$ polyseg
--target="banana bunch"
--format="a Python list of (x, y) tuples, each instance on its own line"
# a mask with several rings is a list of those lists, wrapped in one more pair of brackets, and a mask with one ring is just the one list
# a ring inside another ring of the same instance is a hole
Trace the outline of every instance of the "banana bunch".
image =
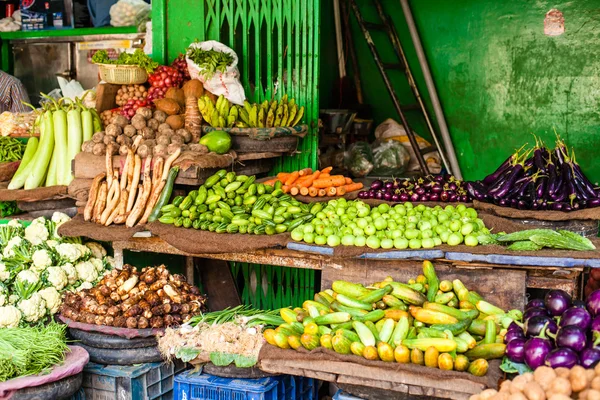
[(274, 100), (270, 102), (266, 100), (260, 104), (252, 104), (245, 100), (243, 107), (238, 105), (239, 111), (239, 120), (236, 126), (242, 128), (249, 127), (256, 128), (287, 127), (296, 126), (300, 121), (304, 114), (304, 107), (298, 107), (294, 99), (288, 100), (287, 94), (278, 101)]
[(238, 107), (230, 103), (223, 95), (219, 96), (216, 102), (206, 95), (198, 99), (198, 107), (205, 121), (207, 121), (213, 128), (227, 128), (234, 127), (238, 119)]

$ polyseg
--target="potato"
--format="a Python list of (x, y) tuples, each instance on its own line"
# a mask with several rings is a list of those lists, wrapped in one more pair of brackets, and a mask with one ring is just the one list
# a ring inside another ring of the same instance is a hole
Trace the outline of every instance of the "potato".
[(147, 121), (147, 126), (150, 128), (155, 130), (156, 132), (158, 129), (160, 124), (156, 119), (152, 118)]
[(509, 400), (528, 400), (526, 396), (523, 393), (519, 392), (514, 392), (509, 396)]
[(501, 383), (499, 392), (506, 392), (510, 393), (510, 388), (512, 384), (513, 383), (509, 380), (506, 380)]
[(559, 377), (568, 378), (570, 375), (570, 370), (566, 368), (562, 367), (558, 368), (557, 368), (554, 370), (557, 376)]
[(595, 373), (595, 374), (600, 376), (600, 363), (596, 365), (594, 369)]
[(596, 375), (594, 370), (592, 369), (586, 369), (585, 371), (588, 382), (590, 382), (594, 379)]
[(93, 147), (92, 153), (95, 155), (99, 156), (100, 155), (104, 155), (106, 152), (106, 145), (103, 143), (95, 143)]
[(510, 393), (508, 392), (499, 392), (494, 396), (491, 398), (494, 400), (508, 400), (510, 396)]
[(110, 124), (106, 127), (105, 131), (105, 135), (111, 136), (116, 138), (118, 136), (123, 133), (123, 128), (119, 125), (114, 124)]
[(123, 128), (129, 124), (129, 120), (124, 116), (119, 114), (120, 115), (116, 115), (111, 122), (111, 123), (119, 126), (122, 128)]
[(527, 378), (524, 373), (524, 375), (520, 375), (514, 378), (511, 385), (510, 390), (511, 394), (514, 393), (523, 391), (525, 386), (528, 382)]
[(586, 369), (581, 366), (574, 366), (570, 372), (570, 379), (571, 385), (573, 392), (579, 392), (587, 388), (590, 383), (587, 378)]
[(110, 143), (114, 143), (116, 138), (112, 136), (107, 135), (105, 136), (104, 137), (103, 142), (105, 145), (109, 145)]
[(95, 143), (103, 143), (104, 136), (105, 136), (104, 132), (95, 132), (92, 137), (92, 141)]
[(93, 148), (95, 143), (91, 140), (88, 140), (82, 144), (82, 151), (86, 153), (91, 153), (93, 152)]
[(600, 391), (593, 389), (591, 389), (587, 391), (587, 400), (600, 400)]
[(163, 133), (165, 131), (172, 131), (172, 130), (169, 124), (165, 123), (161, 123), (158, 128), (158, 132), (161, 133)]
[(156, 140), (158, 145), (159, 144), (161, 145), (168, 146), (171, 142), (171, 140), (169, 136), (168, 135), (160, 134), (162, 135), (158, 136)]
[(146, 120), (142, 115), (138, 114), (137, 114), (132, 117), (131, 121), (131, 125), (137, 130), (141, 130), (146, 127)]
[(554, 379), (556, 379), (556, 374), (552, 368), (545, 366), (541, 366), (534, 371), (534, 380), (541, 386), (543, 390), (547, 390)]
[(184, 141), (184, 143), (188, 143), (191, 141), (192, 137), (191, 133), (188, 130), (184, 129), (177, 129), (175, 133), (180, 136), (183, 137)]
[(552, 396), (547, 399), (550, 400), (569, 400), (572, 398), (563, 394), (553, 394)]
[(135, 136), (137, 133), (137, 129), (132, 125), (127, 125), (124, 129), (123, 127), (123, 132), (126, 136), (131, 137)]
[(167, 115), (166, 113), (160, 110), (156, 110), (153, 115), (153, 118), (157, 120), (159, 123), (163, 123), (166, 121)]
[(155, 131), (152, 129), (148, 127), (144, 127), (140, 132), (140, 133), (144, 139), (154, 139), (155, 137)]
[(548, 388), (549, 393), (558, 394), (564, 394), (568, 396), (570, 396), (572, 392), (571, 384), (567, 378), (559, 377), (558, 376), (551, 384), (549, 390)]
[(173, 134), (170, 138), (172, 144), (184, 145), (184, 140), (181, 136)]
[(159, 156), (165, 158), (168, 156), (167, 150), (167, 146), (160, 144), (158, 144), (155, 148), (154, 146), (153, 152), (154, 156)]
[(129, 147), (126, 145), (121, 145), (119, 148), (119, 154), (123, 156), (126, 156), (128, 153)]
[(148, 120), (152, 118), (152, 112), (150, 108), (145, 107), (141, 107), (136, 111), (136, 115), (140, 115), (146, 120)]
[(600, 390), (600, 376), (597, 376), (592, 379), (590, 387), (595, 390)]
[(523, 393), (524, 393), (526, 397), (530, 400), (545, 400), (546, 396), (544, 391), (540, 385), (540, 384), (534, 381), (532, 381), (527, 383), (524, 387)]
[(498, 393), (496, 390), (492, 389), (486, 389), (479, 394), (479, 396), (481, 400), (485, 400), (489, 399), (494, 396)]

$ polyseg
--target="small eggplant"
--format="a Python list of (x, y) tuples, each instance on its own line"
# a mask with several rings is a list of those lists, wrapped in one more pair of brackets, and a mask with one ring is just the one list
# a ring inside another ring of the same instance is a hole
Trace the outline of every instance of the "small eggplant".
[(549, 354), (552, 349), (552, 345), (550, 341), (543, 337), (535, 337), (528, 340), (525, 344), (523, 349), (524, 351), (524, 359), (526, 363), (531, 369), (535, 369), (541, 366), (545, 363), (547, 355)]
[(572, 326), (576, 326), (584, 331), (587, 331), (591, 325), (592, 320), (591, 316), (587, 310), (582, 308), (572, 307), (564, 312), (560, 318), (559, 326), (562, 327)]
[(530, 300), (525, 307), (525, 310), (527, 310), (531, 308), (544, 308), (545, 306), (544, 300), (542, 299), (532, 299), (534, 300)]
[(569, 369), (579, 364), (579, 359), (577, 353), (572, 350), (568, 348), (557, 348), (548, 353), (544, 364), (552, 368), (565, 368)]
[(525, 360), (525, 349), (526, 339), (522, 338), (517, 338), (507, 343), (506, 350), (506, 354), (509, 359), (514, 362), (519, 363), (523, 363)]
[(571, 306), (572, 300), (571, 296), (563, 290), (551, 290), (546, 294), (545, 299), (545, 305), (548, 310), (552, 316), (559, 316), (563, 314), (565, 310)]
[(522, 339), (525, 340), (525, 336), (522, 330), (521, 331), (515, 330), (511, 331), (508, 331), (505, 336), (503, 341), (507, 344), (514, 340), (518, 339)]
[(600, 361), (600, 350), (593, 348), (585, 348), (580, 354), (580, 361), (582, 366), (587, 369), (594, 368)]
[(586, 331), (576, 326), (566, 326), (558, 330), (555, 341), (557, 347), (566, 348), (572, 349), (573, 351), (578, 352), (582, 351), (587, 345)]
[(558, 327), (555, 321), (549, 317), (540, 315), (539, 316), (535, 316), (525, 321), (524, 329), (526, 337), (534, 337), (540, 335), (545, 329), (550, 333), (554, 334), (558, 331)]
[(523, 315), (524, 320), (527, 320), (533, 317), (538, 316), (549, 316), (549, 311), (542, 307), (534, 307), (532, 308), (526, 309), (526, 310)]

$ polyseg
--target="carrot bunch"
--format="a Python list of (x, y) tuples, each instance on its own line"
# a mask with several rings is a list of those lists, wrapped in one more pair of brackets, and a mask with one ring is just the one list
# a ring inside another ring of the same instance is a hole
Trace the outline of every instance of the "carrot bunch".
[(286, 193), (293, 195), (299, 195), (314, 197), (337, 196), (342, 196), (346, 193), (362, 189), (364, 184), (353, 182), (350, 178), (339, 175), (329, 175), (333, 167), (328, 167), (321, 170), (316, 170), (314, 172), (311, 168), (307, 168), (289, 173), (282, 172), (278, 174), (276, 178), (270, 180), (264, 183), (271, 186), (277, 181), (283, 182), (282, 190)]

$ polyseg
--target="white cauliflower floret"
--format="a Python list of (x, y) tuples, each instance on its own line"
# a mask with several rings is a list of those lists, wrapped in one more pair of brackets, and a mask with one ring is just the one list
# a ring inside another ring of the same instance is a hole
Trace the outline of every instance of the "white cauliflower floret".
[(84, 290), (88, 290), (93, 288), (93, 286), (91, 282), (84, 282), (78, 287), (77, 287), (76, 291), (78, 292)]
[(45, 250), (36, 250), (32, 256), (33, 264), (31, 268), (35, 270), (40, 272), (44, 270), (48, 267), (52, 265), (52, 260), (50, 254)]
[(115, 268), (115, 261), (113, 257), (109, 256), (106, 256), (104, 260), (111, 268)]
[(53, 287), (48, 287), (38, 292), (40, 296), (44, 299), (45, 303), (47, 309), (51, 315), (55, 314), (59, 309), (62, 302), (60, 293)]
[(14, 228), (21, 228), (22, 226), (18, 219), (13, 219), (9, 221), (8, 226)]
[(36, 272), (35, 272), (31, 270), (23, 270), (17, 274), (16, 279), (21, 282), (27, 281), (28, 282), (32, 284), (34, 284), (38, 282), (39, 281), (39, 277)]
[(75, 283), (78, 279), (77, 274), (77, 272), (74, 266), (70, 263), (67, 263), (63, 265), (62, 264), (61, 268), (65, 273), (67, 277), (68, 281), (68, 284), (71, 285)]
[(0, 281), (5, 281), (9, 279), (10, 277), (10, 273), (7, 269), (5, 264), (0, 262)]
[(93, 264), (99, 274), (103, 271), (104, 267), (104, 265), (101, 259), (95, 258), (91, 258), (90, 257), (89, 262)]
[(13, 305), (17, 303), (20, 299), (18, 295), (13, 295), (15, 294), (8, 296), (8, 303), (11, 305)]
[(64, 269), (60, 267), (53, 266), (48, 268), (47, 271), (48, 272), (47, 279), (52, 285), (52, 286), (58, 290), (61, 290), (69, 284), (68, 276)]
[(55, 248), (58, 253), (62, 259), (66, 260), (69, 262), (75, 262), (81, 257), (81, 253), (78, 247), (72, 244), (68, 243), (62, 243), (58, 245)]
[(5, 293), (1, 293), (3, 294), (0, 294), (0, 306), (3, 306), (7, 304), (8, 298), (7, 300), (7, 295)]
[(34, 245), (39, 245), (48, 239), (49, 233), (44, 223), (43, 217), (40, 223), (38, 218), (32, 222), (32, 224), (25, 228), (25, 239), (32, 243)]
[(3, 255), (5, 258), (9, 258), (14, 256), (15, 254), (13, 250), (13, 247), (17, 247), (21, 245), (22, 241), (21, 237), (17, 236), (15, 236), (8, 241), (6, 246), (3, 251)]
[(28, 300), (22, 300), (18, 302), (18, 307), (23, 314), (23, 318), (28, 322), (36, 322), (43, 318), (46, 313), (46, 302), (38, 292), (32, 295)]
[(20, 310), (13, 306), (5, 306), (0, 308), (0, 328), (13, 328), (18, 327), (22, 316)]
[(80, 252), (80, 258), (86, 258), (90, 256), (91, 255), (91, 251), (87, 246), (80, 244), (74, 244)]
[(84, 245), (86, 246), (91, 250), (92, 254), (92, 256), (96, 258), (101, 259), (107, 255), (107, 253), (103, 246), (98, 243), (94, 242), (89, 242)]
[(54, 212), (51, 219), (57, 226), (57, 227), (70, 220), (71, 218), (67, 215), (61, 212)]
[(91, 262), (87, 261), (85, 262), (81, 262), (75, 265), (75, 269), (76, 269), (79, 280), (89, 282), (93, 282), (98, 279), (98, 273), (94, 265)]
[(59, 242), (55, 240), (47, 240), (46, 243), (47, 246), (53, 249), (59, 244)]

